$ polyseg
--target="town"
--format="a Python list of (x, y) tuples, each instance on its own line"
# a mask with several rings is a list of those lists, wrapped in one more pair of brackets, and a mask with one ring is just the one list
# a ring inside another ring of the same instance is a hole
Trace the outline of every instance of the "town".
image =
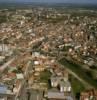
[(48, 8), (40, 7), (34, 8), (30, 9), (1, 9), (0, 12), (0, 100), (97, 100), (97, 11), (93, 10), (77, 9), (55, 8)]

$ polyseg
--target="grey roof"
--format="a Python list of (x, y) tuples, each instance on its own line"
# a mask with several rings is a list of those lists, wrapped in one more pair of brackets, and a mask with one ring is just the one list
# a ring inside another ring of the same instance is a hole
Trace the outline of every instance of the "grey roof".
[(48, 94), (48, 99), (57, 99), (61, 100), (59, 99), (65, 100), (63, 99), (70, 100), (74, 100), (72, 96), (70, 94), (66, 95), (63, 93), (56, 91), (57, 92), (51, 91), (49, 91)]
[(73, 99), (71, 95), (64, 95), (64, 93), (56, 92), (48, 92), (48, 98), (51, 99), (64, 99), (69, 100), (73, 100)]
[(7, 87), (3, 85), (0, 85), (0, 94), (5, 94), (7, 91)]
[(67, 87), (71, 86), (70, 82), (68, 81), (60, 81), (59, 85), (60, 83), (60, 86), (64, 86)]
[(48, 92), (48, 98), (50, 98), (55, 99), (53, 98), (61, 99), (65, 99), (65, 97), (64, 93), (54, 92)]

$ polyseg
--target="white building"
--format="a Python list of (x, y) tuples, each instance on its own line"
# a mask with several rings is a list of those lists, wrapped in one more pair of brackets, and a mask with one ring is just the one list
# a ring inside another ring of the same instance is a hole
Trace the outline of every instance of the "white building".
[(71, 92), (71, 85), (69, 81), (62, 81), (59, 83), (60, 87), (60, 92)]
[(59, 83), (60, 79), (57, 77), (51, 77), (51, 86), (53, 87), (57, 87)]

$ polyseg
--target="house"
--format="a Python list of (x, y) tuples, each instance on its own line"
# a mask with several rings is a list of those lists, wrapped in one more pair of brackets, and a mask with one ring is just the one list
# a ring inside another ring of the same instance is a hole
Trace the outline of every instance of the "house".
[(0, 54), (5, 54), (3, 55), (9, 56), (13, 53), (10, 46), (5, 44), (0, 44)]
[(40, 53), (38, 52), (32, 52), (32, 56), (37, 57), (41, 56), (40, 55)]
[(24, 77), (22, 73), (17, 73), (19, 74), (16, 74), (17, 79), (22, 80), (20, 79), (24, 79)]
[(5, 56), (0, 56), (0, 62), (4, 62), (3, 61), (5, 58)]
[(97, 100), (97, 90), (92, 89), (90, 90), (89, 90), (82, 92), (80, 96), (80, 100)]
[(34, 65), (39, 65), (41, 63), (38, 61), (34, 61)]
[(9, 51), (9, 47), (8, 46), (4, 44), (0, 44), (0, 52), (8, 52)]
[(41, 65), (37, 65), (39, 66), (35, 66), (35, 71), (38, 72), (44, 71), (45, 67)]
[(11, 72), (9, 73), (8, 73), (2, 76), (3, 81), (6, 81), (4, 82), (12, 80), (16, 78), (16, 73)]
[(0, 94), (6, 94), (7, 92), (7, 87), (4, 85), (0, 85)]
[(2, 84), (0, 84), (0, 100), (8, 100), (9, 96), (10, 98), (14, 96), (13, 93), (12, 94), (10, 90), (8, 90), (7, 86), (6, 86)]

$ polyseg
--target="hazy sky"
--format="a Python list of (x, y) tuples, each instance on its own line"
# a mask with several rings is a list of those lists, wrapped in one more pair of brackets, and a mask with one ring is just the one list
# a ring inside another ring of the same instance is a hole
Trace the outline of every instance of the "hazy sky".
[(5, 2), (6, 1), (7, 2), (9, 1), (14, 2), (49, 2), (53, 3), (51, 2), (60, 3), (86, 3), (93, 4), (97, 4), (97, 0), (0, 0), (1, 3), (2, 1)]

